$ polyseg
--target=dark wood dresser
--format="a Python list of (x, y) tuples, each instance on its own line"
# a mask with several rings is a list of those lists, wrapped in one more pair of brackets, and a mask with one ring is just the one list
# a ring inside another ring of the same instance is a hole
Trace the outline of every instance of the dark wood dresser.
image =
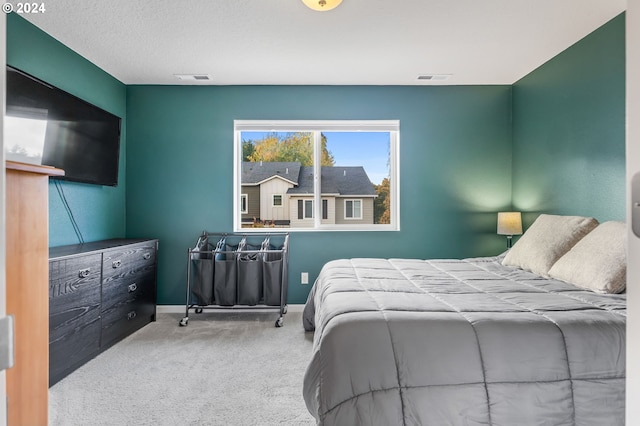
[(114, 239), (74, 245), (56, 247), (49, 249), (49, 387), (54, 384), (98, 354), (155, 319), (156, 313), (156, 300), (157, 240)]

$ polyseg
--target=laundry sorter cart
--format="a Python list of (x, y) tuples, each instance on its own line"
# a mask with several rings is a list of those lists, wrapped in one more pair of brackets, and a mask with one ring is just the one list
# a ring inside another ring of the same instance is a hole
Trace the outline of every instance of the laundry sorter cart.
[(283, 324), (283, 317), (287, 312), (288, 260), (289, 233), (211, 233), (204, 231), (199, 237), (194, 247), (188, 250), (185, 315), (180, 321), (180, 326), (188, 325), (190, 309), (199, 314), (206, 309), (271, 309), (280, 311), (275, 326), (280, 328)]

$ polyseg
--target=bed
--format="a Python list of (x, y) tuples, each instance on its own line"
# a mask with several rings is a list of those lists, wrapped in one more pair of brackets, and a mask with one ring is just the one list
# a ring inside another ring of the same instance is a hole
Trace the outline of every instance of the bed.
[(315, 282), (304, 309), (303, 324), (306, 330), (315, 331), (312, 357), (304, 378), (303, 394), (309, 411), (321, 425), (624, 425), (626, 295), (622, 284), (627, 280), (623, 223), (597, 223), (595, 219), (570, 216), (541, 215), (509, 252), (502, 256), (456, 260), (383, 259), (341, 259), (326, 263)]

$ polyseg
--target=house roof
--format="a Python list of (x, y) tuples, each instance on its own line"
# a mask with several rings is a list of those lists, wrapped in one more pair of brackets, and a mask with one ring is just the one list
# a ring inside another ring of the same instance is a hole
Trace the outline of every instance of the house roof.
[[(362, 166), (345, 167), (343, 166), (323, 166), (321, 169), (321, 188), (322, 194), (334, 194), (342, 196), (376, 196), (377, 193), (366, 172)], [(308, 167), (304, 166), (300, 168), (299, 185), (288, 190), (287, 194), (294, 195), (313, 194), (313, 167)]]
[(242, 162), (242, 174), (241, 179), (242, 185), (256, 185), (269, 179), (275, 177), (279, 177), (297, 185), (301, 166), (301, 162)]
[[(313, 166), (301, 166), (301, 162), (242, 162), (242, 185), (257, 185), (277, 176), (291, 182), (296, 186), (286, 192), (291, 195), (313, 194), (314, 190), (313, 173)], [(377, 196), (376, 191), (367, 174), (362, 166), (322, 166), (321, 171), (321, 189), (323, 194), (333, 194), (343, 196), (355, 195), (362, 196)]]

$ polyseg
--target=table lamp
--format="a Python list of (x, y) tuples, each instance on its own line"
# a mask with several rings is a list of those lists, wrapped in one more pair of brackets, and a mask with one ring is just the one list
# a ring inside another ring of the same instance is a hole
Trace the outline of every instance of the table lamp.
[(497, 234), (507, 236), (507, 249), (510, 249), (512, 246), (512, 239), (513, 235), (522, 235), (522, 225), (521, 212), (499, 212), (497, 220)]

